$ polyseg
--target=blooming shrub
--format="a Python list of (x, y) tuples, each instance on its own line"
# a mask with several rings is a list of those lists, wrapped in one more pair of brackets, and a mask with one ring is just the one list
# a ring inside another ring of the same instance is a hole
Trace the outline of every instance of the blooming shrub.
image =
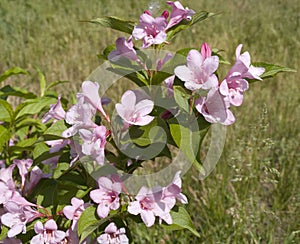
[[(248, 52), (241, 53), (242, 45), (236, 47), (236, 61), (223, 79), (218, 72), (219, 66), (226, 63), (218, 50), (212, 48), (204, 42), (199, 49), (187, 48), (180, 50), (175, 53), (163, 52), (163, 48), (180, 32), (213, 15), (204, 11), (198, 12), (184, 7), (178, 2), (167, 1), (166, 7), (171, 7), (171, 13), (167, 9), (159, 16), (155, 16), (148, 10), (141, 14), (139, 24), (112, 17), (98, 18), (90, 22), (121, 31), (130, 36), (117, 38), (116, 44), (108, 47), (99, 56), (109, 64), (105, 71), (126, 77), (139, 88), (132, 90), (127, 90), (115, 106), (115, 113), (105, 108), (112, 100), (101, 95), (103, 83), (90, 80), (83, 81), (81, 91), (76, 94), (76, 102), (70, 106), (69, 101), (50, 90), (62, 82), (58, 81), (47, 84), (44, 75), (40, 73), (40, 95), (8, 85), (0, 88), (0, 158), (1, 162), (0, 181), (1, 241), (13, 243), (86, 243), (96, 241), (100, 243), (128, 243), (132, 240), (130, 221), (142, 222), (148, 227), (158, 224), (176, 229), (187, 229), (199, 237), (183, 204), (188, 204), (188, 199), (181, 190), (184, 167), (176, 167), (154, 184), (150, 184), (147, 180), (134, 181), (137, 169), (142, 168), (145, 161), (160, 159), (174, 159), (171, 149), (177, 148), (189, 162), (203, 173), (206, 169), (201, 162), (201, 142), (213, 124), (231, 125), (235, 122), (235, 118), (229, 107), (242, 105), (244, 92), (249, 89), (249, 83), (271, 77), (282, 71), (291, 71), (284, 67), (263, 63), (252, 63)], [(13, 75), (28, 73), (24, 70), (15, 67), (0, 75), (0, 82)], [(9, 95), (23, 98), (22, 102), (14, 109), (8, 101)]]

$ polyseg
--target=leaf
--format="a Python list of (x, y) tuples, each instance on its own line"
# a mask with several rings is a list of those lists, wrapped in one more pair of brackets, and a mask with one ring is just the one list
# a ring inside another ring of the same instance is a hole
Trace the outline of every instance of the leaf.
[(44, 132), (43, 136), (45, 140), (58, 139), (63, 138), (62, 136), (62, 132), (66, 130), (68, 128), (64, 120), (59, 120), (51, 125), (50, 128), (49, 128)]
[(57, 101), (57, 99), (52, 97), (43, 97), (41, 98), (27, 100), (26, 104), (18, 113), (16, 117), (17, 118), (19, 118), (24, 115), (33, 114), (38, 114), (46, 107), (50, 107), (51, 104), (55, 104)]
[(189, 215), (187, 211), (182, 207), (178, 207), (178, 210), (176, 211), (171, 210), (171, 212), (170, 213), (173, 221), (174, 222), (170, 225), (163, 224), (163, 227), (168, 230), (176, 230), (187, 229), (196, 236), (200, 238), (200, 235), (195, 228)]
[[(297, 72), (296, 70), (286, 67), (273, 64), (266, 63), (262, 62), (256, 62), (251, 64), (256, 67), (261, 67), (265, 68), (265, 72), (260, 76), (262, 79), (270, 78), (275, 76), (279, 73), (284, 72)], [(258, 80), (249, 80), (249, 82), (253, 82)]]
[(31, 118), (26, 118), (22, 120), (16, 125), (16, 130), (18, 130), (23, 127), (30, 126), (34, 126), (38, 131), (43, 132), (47, 129), (46, 125), (43, 124), (38, 120)]
[(1, 153), (2, 149), (7, 142), (10, 138), (10, 134), (9, 130), (4, 127), (5, 126), (0, 125), (0, 151)]
[(37, 204), (46, 208), (49, 207), (53, 209), (57, 204), (57, 192), (58, 184), (56, 180), (52, 179), (42, 179), (39, 183), (34, 189), (34, 195), (37, 196)]
[(146, 79), (140, 72), (130, 69), (124, 68), (125, 67), (121, 67), (119, 68), (107, 68), (107, 70), (108, 70), (122, 76), (123, 77), (125, 77), (132, 81), (136, 84), (141, 87), (146, 86), (144, 85), (148, 86), (148, 83)]
[(54, 81), (49, 84), (46, 88), (46, 92), (47, 91), (51, 88), (61, 84), (69, 83), (71, 81), (63, 80), (56, 80), (58, 81)]
[(178, 24), (169, 29), (167, 33), (167, 41), (170, 41), (175, 35), (181, 31), (186, 29), (197, 23), (215, 15), (217, 14), (213, 13), (210, 13), (205, 11), (201, 11), (193, 15), (192, 19), (191, 21), (183, 20)]
[(6, 98), (8, 96), (14, 96), (21, 97), (27, 99), (31, 99), (36, 98), (36, 95), (31, 92), (28, 91), (20, 88), (14, 87), (9, 86), (11, 85), (6, 85), (0, 89), (0, 97)]
[(189, 104), (188, 102), (189, 96), (181, 86), (175, 86), (173, 87), (174, 93), (174, 97), (176, 102), (178, 106), (184, 110), (185, 112), (189, 112)]
[(96, 208), (95, 206), (91, 206), (89, 207), (83, 211), (79, 219), (78, 224), (78, 235), (80, 236), (80, 240), (79, 243), (81, 243), (84, 239), (90, 235), (102, 224), (107, 221), (107, 218), (102, 219), (100, 220), (97, 215), (96, 212)]
[(108, 46), (103, 50), (102, 54), (98, 54), (97, 56), (99, 59), (108, 60), (108, 56), (110, 52), (114, 50), (116, 47), (116, 46), (117, 45), (113, 44)]
[(0, 99), (0, 121), (7, 122), (11, 122), (13, 119), (13, 110), (10, 104), (4, 100)]
[(84, 22), (88, 22), (101, 25), (101, 26), (106, 27), (130, 34), (132, 34), (132, 33), (134, 26), (134, 22), (121, 19), (117, 17), (112, 16), (108, 16), (106, 17), (98, 18), (86, 21), (81, 21)]
[(2, 74), (0, 76), (0, 83), (5, 80), (9, 77), (13, 75), (24, 74), (28, 74), (27, 71), (18, 67), (13, 67), (15, 68), (12, 68), (8, 70), (7, 70)]
[(13, 152), (17, 151), (21, 151), (32, 148), (32, 146), (36, 143), (37, 139), (35, 138), (29, 138), (25, 140), (22, 140), (13, 146), (9, 147), (9, 151)]
[(1, 226), (0, 241), (4, 240), (7, 236), (7, 234), (9, 230), (9, 228), (4, 225), (1, 225)]
[(45, 76), (39, 68), (37, 68), (38, 76), (39, 76), (40, 88), (40, 95), (41, 97), (45, 95), (44, 94), (46, 90), (46, 80)]

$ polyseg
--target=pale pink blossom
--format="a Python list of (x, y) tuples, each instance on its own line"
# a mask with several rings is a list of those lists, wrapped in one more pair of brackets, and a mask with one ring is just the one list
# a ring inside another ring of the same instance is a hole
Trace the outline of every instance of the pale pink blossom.
[(251, 64), (251, 60), (250, 55), (247, 51), (241, 54), (242, 44), (240, 44), (236, 50), (236, 61), (232, 68), (231, 68), (223, 81), (220, 86), (220, 93), (228, 98), (231, 105), (237, 106), (241, 106), (243, 99), (243, 92), (249, 88), (249, 85), (246, 79), (252, 79), (263, 80), (259, 77), (264, 73), (265, 69), (260, 67), (255, 67)]
[(13, 237), (21, 233), (25, 234), (26, 232), (26, 224), (30, 222), (36, 218), (41, 216), (41, 214), (37, 211), (31, 208), (31, 206), (25, 205), (24, 205), (20, 202), (16, 202), (10, 201), (5, 204), (5, 208), (8, 212), (1, 216), (1, 223), (6, 226), (10, 228), (10, 229), (7, 234), (9, 238)]
[(72, 126), (71, 127), (65, 130), (62, 134), (63, 137), (67, 138), (73, 136), (77, 133), (79, 129), (86, 129), (93, 128), (97, 126), (92, 120), (92, 118), (95, 114), (95, 110), (90, 104), (86, 103), (84, 103), (84, 96), (80, 97), (78, 103), (72, 106), (66, 113), (65, 119), (68, 124)]
[(155, 217), (158, 216), (160, 220), (160, 222), (162, 218), (166, 223), (171, 224), (172, 224), (172, 219), (170, 214), (170, 210), (165, 203), (161, 201), (162, 199), (162, 188), (160, 187), (155, 188), (151, 190), (145, 187), (142, 187), (135, 198), (137, 200), (129, 203), (128, 208), (128, 212), (134, 215), (136, 215), (140, 214), (141, 216), (142, 221), (144, 222), (147, 227), (151, 227), (155, 222)]
[(100, 218), (104, 218), (108, 216), (110, 210), (115, 210), (119, 208), (120, 206), (120, 200), (119, 196), (122, 190), (122, 185), (121, 180), (117, 177), (112, 177), (111, 179), (106, 177), (101, 177), (98, 179), (98, 183), (99, 189), (94, 190), (90, 192), (90, 196), (93, 201), (98, 204), (99, 204), (97, 208), (97, 213)]
[(213, 73), (217, 70), (219, 63), (219, 58), (216, 56), (204, 57), (199, 51), (195, 50), (190, 50), (187, 56), (187, 65), (177, 66), (174, 71), (175, 75), (185, 82), (184, 84), (186, 88), (192, 91), (199, 90), (199, 89), (208, 90), (214, 87), (218, 87), (218, 81), (217, 76)]
[(75, 197), (74, 196), (71, 200), (71, 205), (68, 205), (64, 207), (63, 212), (67, 219), (72, 220), (72, 230), (75, 230), (76, 228), (77, 223), (82, 213), (85, 209), (87, 206), (82, 199), (79, 199)]
[(201, 49), (200, 50), (201, 54), (204, 59), (208, 58), (212, 56), (212, 51), (210, 47), (207, 43), (204, 43), (201, 45)]
[(164, 83), (167, 89), (167, 96), (172, 97), (174, 94), (173, 86), (175, 77), (175, 75), (173, 75), (169, 77), (164, 80)]
[(109, 121), (109, 118), (105, 112), (102, 106), (102, 100), (99, 95), (99, 84), (96, 82), (88, 81), (84, 81), (82, 84), (82, 93), (78, 93), (77, 96), (78, 98), (83, 97), (84, 97), (84, 101), (92, 106), (93, 108), (97, 110)]
[(137, 102), (137, 98), (135, 93), (133, 91), (129, 90), (123, 94), (123, 95), (121, 99), (121, 103), (117, 103), (115, 106), (116, 110), (119, 115), (124, 121), (130, 125), (139, 125), (141, 126), (149, 124), (154, 118), (153, 116), (147, 115), (153, 110), (154, 104), (152, 101), (148, 99), (144, 99)]
[(27, 194), (29, 194), (42, 178), (48, 178), (52, 175), (48, 174), (44, 174), (42, 170), (37, 166), (34, 166), (30, 172), (30, 176), (28, 180), (27, 180), (25, 184), (24, 191)]
[(189, 21), (193, 18), (192, 17), (195, 13), (194, 11), (186, 7), (185, 9), (179, 1), (171, 2), (173, 1), (167, 1), (167, 5), (168, 4), (173, 7), (172, 8), (171, 16), (166, 29), (168, 29), (175, 25), (179, 23), (184, 19), (185, 19)]
[(56, 122), (57, 120), (61, 120), (65, 118), (65, 115), (66, 113), (61, 104), (61, 96), (59, 96), (56, 104), (52, 104), (51, 103), (49, 112), (46, 113), (42, 120), (42, 123), (46, 123), (47, 122), (51, 119), (53, 119), (53, 122)]
[(105, 126), (97, 126), (92, 131), (84, 129), (79, 130), (80, 137), (83, 139), (82, 150), (83, 154), (91, 156), (99, 165), (103, 165), (105, 161), (105, 155), (104, 151), (106, 143), (106, 130)]
[(165, 31), (167, 26), (167, 20), (164, 15), (154, 18), (149, 11), (145, 11), (140, 17), (140, 22), (138, 26), (135, 26), (132, 35), (136, 40), (141, 39), (143, 39), (143, 48), (147, 48), (153, 44), (160, 44), (164, 42), (165, 42), (167, 36)]
[(21, 240), (20, 240), (16, 238), (12, 237), (13, 238), (6, 238), (1, 242), (0, 243), (5, 244), (22, 244)]
[(39, 221), (35, 222), (34, 228), (35, 232), (37, 235), (32, 238), (30, 242), (30, 244), (58, 244), (62, 243), (62, 239), (63, 241), (66, 236), (66, 234), (64, 231), (58, 230), (58, 228), (56, 223), (53, 219), (49, 219), (44, 225)]
[(157, 61), (157, 63), (156, 70), (159, 71), (163, 68), (164, 64), (170, 60), (173, 56), (171, 53), (167, 53), (164, 58)]
[(122, 57), (135, 61), (139, 60), (139, 59), (135, 50), (134, 47), (132, 40), (132, 36), (131, 35), (127, 41), (125, 37), (119, 37), (116, 41), (116, 50), (111, 51), (109, 55), (108, 54), (108, 59), (112, 61), (116, 61), (120, 59), (120, 57)]
[(199, 113), (203, 115), (206, 120), (207, 121), (211, 123), (219, 123), (225, 125), (229, 125), (233, 123), (234, 123), (235, 119), (233, 114), (232, 113), (229, 109), (230, 104), (229, 103), (226, 97), (221, 94), (220, 93), (218, 89), (219, 88), (212, 88), (208, 93), (206, 97), (202, 97), (198, 98), (195, 102), (195, 106)]
[(97, 238), (97, 242), (101, 244), (125, 244), (129, 243), (129, 240), (126, 235), (126, 231), (124, 227), (118, 229), (115, 223), (111, 222), (105, 229), (103, 234), (101, 235)]
[(21, 176), (21, 186), (22, 190), (25, 184), (25, 181), (28, 174), (29, 169), (33, 163), (33, 160), (31, 159), (24, 159), (20, 160), (18, 159), (14, 159), (13, 162), (18, 168), (20, 176)]

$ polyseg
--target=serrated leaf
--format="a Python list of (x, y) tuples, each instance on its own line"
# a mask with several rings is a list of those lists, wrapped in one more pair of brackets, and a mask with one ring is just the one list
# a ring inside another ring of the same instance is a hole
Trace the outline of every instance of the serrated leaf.
[(13, 110), (10, 104), (4, 100), (0, 99), (0, 121), (7, 122), (11, 122), (13, 119)]
[(1, 225), (1, 226), (0, 241), (4, 240), (7, 236), (7, 234), (9, 230), (9, 228), (4, 225)]
[[(286, 67), (278, 65), (261, 62), (256, 62), (251, 64), (256, 67), (261, 67), (265, 68), (265, 72), (260, 76), (262, 79), (270, 78), (275, 76), (279, 73), (284, 72), (297, 72), (296, 70)], [(258, 80), (249, 80), (249, 82), (253, 82)]]
[(33, 147), (33, 146), (37, 140), (36, 138), (29, 138), (25, 140), (22, 140), (13, 146), (9, 147), (9, 150), (12, 152), (18, 151), (22, 151), (30, 148)]
[(8, 70), (7, 70), (2, 74), (0, 76), (0, 83), (9, 77), (13, 75), (26, 74), (28, 74), (27, 71), (18, 67), (13, 67), (15, 68), (12, 68)]
[(88, 22), (101, 25), (101, 26), (117, 30), (131, 35), (134, 27), (134, 22), (121, 19), (117, 17), (112, 16), (108, 16), (106, 17), (98, 18), (86, 21), (82, 21), (84, 22)]
[(6, 98), (8, 96), (14, 96), (21, 97), (27, 99), (31, 99), (36, 98), (36, 95), (31, 92), (27, 91), (27, 90), (16, 87), (11, 87), (10, 85), (6, 85), (0, 89), (0, 97)]
[(167, 225), (163, 224), (163, 227), (168, 230), (174, 230), (187, 229), (196, 236), (200, 238), (200, 235), (195, 228), (189, 215), (187, 211), (182, 207), (178, 207), (178, 211), (172, 211), (170, 212), (173, 222), (171, 225)]
[(49, 207), (53, 209), (57, 204), (57, 194), (58, 182), (53, 179), (42, 179), (39, 184), (35, 187), (34, 191), (36, 196), (37, 196), (37, 204), (46, 208)]

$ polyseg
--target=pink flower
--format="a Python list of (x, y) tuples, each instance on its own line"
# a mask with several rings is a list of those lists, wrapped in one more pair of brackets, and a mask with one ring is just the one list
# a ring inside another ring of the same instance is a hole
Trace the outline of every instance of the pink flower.
[(116, 104), (115, 107), (117, 112), (124, 121), (130, 125), (138, 125), (142, 126), (148, 124), (155, 118), (152, 116), (147, 115), (153, 110), (154, 104), (151, 100), (147, 99), (139, 100), (141, 101), (137, 102), (137, 98), (135, 93), (133, 91), (129, 90), (123, 94), (123, 95), (121, 99), (121, 103)]
[(84, 201), (75, 197), (74, 196), (71, 200), (71, 205), (68, 205), (64, 207), (63, 212), (67, 219), (72, 220), (72, 225), (71, 229), (74, 230), (76, 229), (76, 225), (82, 213), (85, 209), (87, 206), (88, 205), (84, 203)]
[(175, 75), (173, 75), (164, 80), (164, 83), (167, 89), (167, 96), (172, 97), (174, 94), (173, 85), (175, 77)]
[(198, 98), (195, 102), (195, 106), (199, 113), (203, 115), (206, 120), (207, 121), (211, 123), (219, 123), (225, 125), (229, 125), (233, 123), (234, 123), (235, 119), (233, 114), (232, 113), (229, 109), (229, 105), (230, 105), (226, 98), (222, 95), (220, 93), (218, 89), (219, 88), (212, 88), (208, 93), (206, 97), (202, 97)]
[(254, 79), (261, 80), (259, 76), (264, 73), (265, 69), (260, 67), (254, 67), (251, 63), (250, 55), (247, 51), (241, 54), (242, 44), (240, 44), (236, 50), (236, 62), (233, 66), (229, 71), (226, 77), (220, 86), (220, 93), (227, 97), (230, 103), (235, 106), (241, 106), (243, 99), (243, 92), (247, 90), (249, 87), (247, 80), (245, 80), (246, 78), (250, 79)]
[(58, 228), (56, 223), (53, 219), (49, 219), (44, 225), (39, 221), (35, 222), (34, 228), (35, 232), (37, 235), (32, 238), (30, 242), (30, 244), (44, 244), (42, 243), (49, 244), (60, 244), (64, 238), (65, 238), (66, 234), (64, 231), (58, 230)]
[(83, 154), (92, 156), (92, 158), (96, 160), (96, 161), (99, 165), (103, 165), (105, 161), (105, 155), (104, 151), (106, 143), (106, 130), (105, 126), (98, 126), (94, 128), (93, 133), (89, 130), (83, 129), (80, 130), (79, 133), (84, 142), (83, 141), (82, 148), (82, 152)]
[(26, 224), (31, 221), (40, 216), (40, 213), (35, 210), (33, 210), (30, 206), (26, 205), (24, 205), (20, 202), (16, 202), (10, 201), (5, 204), (5, 208), (8, 212), (1, 216), (1, 222), (6, 226), (10, 228), (10, 229), (7, 234), (9, 238), (13, 237), (21, 233), (21, 231), (24, 235), (26, 232)]
[(37, 166), (34, 166), (30, 172), (30, 177), (28, 181), (26, 181), (24, 189), (24, 192), (27, 194), (29, 194), (42, 178), (48, 178), (52, 175), (48, 174), (44, 174), (42, 170)]
[(172, 224), (172, 219), (170, 213), (169, 214), (170, 210), (171, 209), (167, 208), (166, 204), (161, 201), (162, 199), (162, 190), (160, 187), (150, 190), (146, 187), (142, 187), (136, 197), (135, 196), (136, 201), (130, 203), (128, 207), (128, 212), (134, 215), (136, 215), (140, 214), (143, 222), (144, 222), (147, 227), (151, 227), (155, 222), (155, 216), (157, 216), (161, 219), (163, 219), (166, 223), (171, 224)]
[(97, 213), (100, 218), (104, 218), (108, 216), (110, 210), (115, 210), (119, 208), (120, 207), (120, 203), (119, 194), (121, 193), (122, 189), (122, 185), (121, 180), (117, 177), (113, 177), (110, 179), (106, 177), (100, 177), (98, 180), (99, 189), (94, 190), (90, 192), (90, 196), (91, 198), (94, 202), (99, 204), (97, 208)]
[(117, 61), (120, 57), (124, 57), (131, 60), (136, 61), (140, 59), (137, 56), (132, 40), (132, 36), (131, 35), (127, 41), (125, 37), (119, 37), (116, 41), (116, 50), (114, 50), (108, 55), (108, 59), (113, 61)]
[(88, 81), (84, 81), (82, 84), (82, 93), (78, 93), (77, 95), (80, 99), (80, 97), (84, 97), (84, 101), (90, 104), (93, 108), (97, 110), (109, 121), (109, 117), (108, 117), (103, 109), (102, 105), (102, 101), (99, 95), (99, 84), (96, 82)]
[(168, 29), (182, 21), (183, 19), (190, 20), (195, 13), (193, 10), (187, 8), (187, 6), (185, 9), (179, 1), (171, 2), (173, 1), (167, 1), (167, 5), (168, 4), (172, 6), (172, 11), (169, 22), (166, 29)]
[(153, 44), (159, 44), (163, 43), (166, 39), (167, 36), (165, 31), (167, 26), (167, 21), (165, 17), (166, 16), (160, 16), (156, 18), (152, 17), (151, 13), (149, 11), (145, 11), (140, 17), (140, 24), (137, 26), (135, 26), (132, 35), (136, 40), (141, 39), (143, 39), (143, 48), (147, 48)]
[(25, 184), (25, 180), (27, 176), (29, 169), (33, 163), (33, 160), (31, 159), (24, 159), (20, 160), (18, 159), (14, 159), (13, 162), (18, 168), (19, 169), (19, 173), (21, 177), (21, 188), (23, 188)]
[(87, 129), (96, 127), (97, 126), (92, 120), (93, 115), (95, 114), (95, 110), (90, 104), (86, 103), (84, 103), (84, 97), (80, 97), (78, 103), (72, 106), (67, 112), (65, 118), (66, 122), (72, 126), (66, 130), (62, 133), (62, 136), (66, 138), (73, 136), (77, 133), (79, 129), (83, 129), (83, 128)]
[(42, 123), (46, 123), (47, 122), (51, 119), (54, 119), (54, 122), (58, 121), (56, 120), (61, 120), (65, 118), (65, 111), (62, 107), (61, 102), (61, 98), (59, 95), (57, 103), (55, 104), (50, 105), (50, 109), (48, 113), (46, 113), (42, 120)]
[(157, 65), (156, 70), (159, 71), (160, 71), (165, 63), (170, 60), (173, 56), (171, 53), (167, 53), (164, 58), (165, 59), (161, 59), (157, 61)]
[(201, 51), (200, 51), (203, 58), (205, 59), (209, 57), (211, 57), (212, 53), (212, 51), (210, 47), (207, 43), (203, 43), (201, 46)]
[(123, 228), (118, 229), (116, 225), (112, 222), (105, 228), (104, 233), (97, 238), (97, 242), (101, 244), (106, 244), (115, 243), (115, 244), (119, 243), (124, 244), (129, 243), (129, 241), (125, 233), (126, 233), (125, 228), (121, 227)]
[(162, 201), (166, 203), (167, 207), (171, 210), (175, 205), (176, 201), (176, 199), (182, 203), (187, 205), (188, 201), (185, 195), (181, 193), (182, 189), (181, 191), (182, 182), (180, 176), (181, 171), (179, 171), (175, 174), (174, 178), (170, 184), (163, 189), (162, 200)]
[(22, 244), (22, 243), (19, 239), (12, 237), (14, 238), (6, 238), (0, 243), (7, 244)]
[(185, 82), (185, 87), (192, 91), (200, 89), (207, 90), (218, 86), (218, 79), (214, 73), (217, 69), (219, 64), (219, 58), (216, 56), (207, 57), (202, 55), (201, 53), (196, 50), (191, 50), (187, 56), (187, 66), (185, 65), (176, 67), (174, 71), (175, 75)]

